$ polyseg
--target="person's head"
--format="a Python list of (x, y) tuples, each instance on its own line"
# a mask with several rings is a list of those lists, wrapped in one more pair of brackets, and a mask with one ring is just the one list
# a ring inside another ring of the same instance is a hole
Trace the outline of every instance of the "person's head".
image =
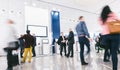
[(34, 32), (32, 35), (35, 36)]
[(26, 33), (29, 34), (30, 34), (30, 30), (27, 30)]
[(104, 6), (100, 16), (104, 24), (105, 21), (106, 22), (107, 19), (109, 14), (112, 12), (109, 6), (107, 4), (105, 7)]
[(8, 19), (7, 22), (9, 24), (14, 24), (14, 21), (10, 19)]
[(61, 36), (64, 36), (64, 34), (65, 33), (61, 32)]
[(23, 35), (20, 35), (20, 37), (23, 37)]
[(83, 18), (85, 17), (81, 16), (79, 18), (80, 21), (83, 21)]
[(71, 27), (70, 29), (69, 27), (69, 32), (72, 31)]

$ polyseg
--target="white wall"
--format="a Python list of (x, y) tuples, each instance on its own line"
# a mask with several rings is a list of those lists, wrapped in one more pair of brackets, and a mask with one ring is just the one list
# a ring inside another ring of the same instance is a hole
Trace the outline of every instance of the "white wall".
[(24, 33), (24, 24), (25, 26), (24, 19), (24, 0), (18, 0), (20, 1), (16, 0), (0, 0), (0, 23), (5, 23), (3, 22), (7, 19), (11, 19), (15, 21), (17, 30), (19, 34)]
[[(78, 17), (82, 15), (83, 17), (84, 15), (89, 31), (92, 32), (97, 31), (95, 30), (99, 29), (99, 25), (97, 24), (98, 22), (97, 21), (99, 16), (98, 15), (85, 12), (83, 12), (79, 10), (75, 9), (62, 6), (55, 4), (48, 3), (42, 2), (38, 0), (39, 1), (35, 0), (32, 0), (32, 2), (31, 4), (28, 0), (26, 1), (28, 6), (29, 5), (35, 4), (35, 8), (36, 7), (47, 9), (48, 9), (50, 13), (51, 10), (55, 10), (60, 11), (60, 16), (61, 20), (60, 18), (61, 31), (63, 31), (67, 32), (67, 31), (69, 27), (74, 28), (75, 26), (78, 22), (76, 21), (78, 21)], [(49, 22), (51, 23), (50, 19)]]
[(11, 19), (16, 23), (16, 27), (15, 25), (18, 36), (19, 34), (23, 34), (25, 30), (24, 27), (25, 27), (24, 18), (24, 0), (18, 0), (20, 1), (16, 0), (0, 0), (0, 34), (1, 32), (0, 39), (0, 55), (4, 54), (3, 49), (3, 47), (6, 47), (6, 45), (5, 41), (3, 41), (6, 37), (8, 35), (6, 31), (8, 29), (4, 27), (6, 27), (5, 22), (7, 19)]
[[(73, 28), (73, 30), (78, 22), (76, 21), (78, 21), (78, 17), (82, 15), (83, 17), (84, 15), (87, 25), (87, 26), (90, 32), (94, 32), (99, 29), (99, 26), (97, 20), (98, 16), (96, 15), (84, 12), (83, 12), (79, 10), (66, 7), (55, 4), (54, 5), (52, 4), (41, 2), (37, 0), (0, 0), (0, 25), (2, 25), (4, 20), (7, 18), (11, 18), (12, 19), (16, 22), (16, 27), (18, 32), (18, 36), (20, 34), (24, 34), (25, 32), (25, 14), (24, 16), (25, 9), (24, 11), (25, 6), (33, 6), (39, 8), (47, 9), (49, 13), (47, 14), (49, 15), (48, 18), (49, 18), (47, 22), (48, 22), (49, 30), (49, 39), (52, 39), (50, 38), (52, 33), (51, 30), (51, 25), (50, 14), (51, 10), (55, 10), (60, 11), (60, 19), (61, 17), (60, 21), (61, 31), (66, 32), (64, 33), (68, 33), (68, 29), (71, 28)], [(45, 25), (44, 22), (43, 25)]]

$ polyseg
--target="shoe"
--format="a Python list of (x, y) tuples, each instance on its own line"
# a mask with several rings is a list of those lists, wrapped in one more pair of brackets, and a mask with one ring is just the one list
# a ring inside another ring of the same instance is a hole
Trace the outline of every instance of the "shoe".
[(70, 56), (66, 55), (67, 58), (70, 58), (68, 57)]
[(110, 60), (102, 60), (105, 62), (110, 62)]
[(11, 68), (7, 68), (6, 70), (13, 70), (12, 66)]
[(62, 56), (62, 54), (60, 53), (61, 58)]
[(118, 54), (120, 54), (120, 51), (118, 51)]
[(30, 63), (31, 63), (31, 61), (27, 61)]
[(63, 56), (61, 55), (60, 55), (61, 57)]
[(35, 57), (37, 56), (33, 56), (31, 57)]
[(69, 56), (72, 58), (73, 58), (73, 56)]
[(88, 63), (84, 62), (83, 61), (82, 65), (88, 65)]
[(21, 63), (25, 63), (25, 61), (21, 61)]

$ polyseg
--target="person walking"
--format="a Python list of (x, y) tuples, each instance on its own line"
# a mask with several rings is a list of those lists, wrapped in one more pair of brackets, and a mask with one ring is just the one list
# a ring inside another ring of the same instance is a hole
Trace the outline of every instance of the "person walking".
[(87, 47), (87, 54), (90, 53), (90, 36), (88, 32), (88, 30), (85, 23), (83, 16), (80, 16), (79, 18), (80, 22), (78, 23), (76, 27), (76, 31), (77, 33), (80, 46), (80, 54), (81, 64), (84, 65), (89, 65), (87, 64), (89, 63), (85, 62), (84, 55), (84, 45), (88, 46)]
[[(119, 34), (115, 33), (117, 34), (110, 34), (110, 31), (108, 27), (107, 22), (110, 22), (115, 20), (119, 20), (119, 19), (114, 12), (113, 13), (108, 5), (104, 6), (106, 7), (103, 7), (99, 20), (100, 26), (101, 24), (102, 32), (102, 37), (103, 41), (102, 41), (105, 46), (106, 47), (110, 49), (111, 56), (112, 60), (112, 69), (114, 70), (118, 70), (117, 66), (118, 68), (118, 60), (117, 53), (119, 45)], [(107, 55), (106, 53), (105, 55)]]
[(14, 60), (12, 52), (13, 50), (17, 50), (19, 48), (17, 36), (16, 31), (14, 27), (15, 22), (13, 20), (9, 19), (7, 21), (9, 31), (8, 32), (9, 36), (5, 39), (7, 39), (7, 43), (8, 43), (7, 47), (4, 48), (4, 49), (7, 53), (7, 66), (8, 64), (7, 70), (13, 70), (13, 66)]

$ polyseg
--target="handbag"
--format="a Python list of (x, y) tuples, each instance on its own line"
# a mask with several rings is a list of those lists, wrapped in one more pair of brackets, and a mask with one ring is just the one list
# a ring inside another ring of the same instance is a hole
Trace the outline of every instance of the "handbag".
[(13, 54), (12, 59), (12, 65), (14, 66), (19, 65), (19, 58), (18, 54)]
[(111, 35), (112, 34), (120, 33), (120, 20), (116, 20), (116, 21), (107, 22), (108, 27)]

